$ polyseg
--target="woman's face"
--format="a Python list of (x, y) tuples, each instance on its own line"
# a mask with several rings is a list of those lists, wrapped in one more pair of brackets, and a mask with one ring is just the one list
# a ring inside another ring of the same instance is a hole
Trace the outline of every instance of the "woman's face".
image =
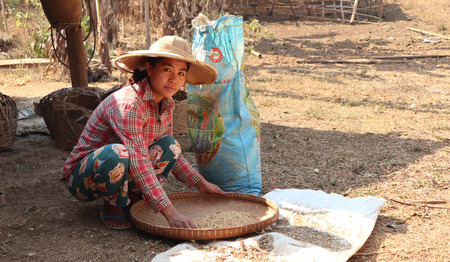
[(180, 90), (180, 89), (185, 83), (187, 75), (187, 63), (183, 61), (175, 59), (169, 58), (165, 58), (157, 62), (153, 67), (148, 61), (145, 65), (147, 73), (150, 78), (150, 83), (153, 94), (157, 103), (158, 103), (164, 98), (172, 97), (176, 93)]

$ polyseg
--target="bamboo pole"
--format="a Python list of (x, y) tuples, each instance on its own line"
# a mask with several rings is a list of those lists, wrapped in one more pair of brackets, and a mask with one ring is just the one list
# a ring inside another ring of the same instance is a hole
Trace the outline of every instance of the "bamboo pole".
[(407, 27), (407, 29), (417, 32), (424, 34), (426, 34), (435, 36), (443, 38), (448, 39), (450, 40), (450, 37), (443, 35), (422, 30), (409, 27)]
[(309, 63), (329, 64), (335, 63), (338, 64), (369, 64), (390, 63), (404, 63), (404, 61), (402, 60), (393, 60), (373, 59), (343, 59), (341, 60), (299, 60), (296, 62), (300, 64), (302, 63), (311, 64)]
[(262, 56), (261, 53), (258, 52), (252, 49), (251, 50), (251, 54), (257, 56), (259, 58), (263, 57)]
[(439, 58), (450, 57), (450, 55), (411, 55), (409, 56), (375, 56), (370, 58), (356, 59), (346, 59), (334, 60), (330, 59), (330, 60), (319, 59), (315, 60), (316, 59), (310, 60), (298, 60), (297, 63), (319, 63), (326, 64), (337, 63), (344, 64), (342, 63), (355, 64), (369, 64), (392, 63), (405, 63), (405, 60), (411, 59), (432, 58)]
[(350, 21), (350, 23), (351, 25), (354, 21), (355, 16), (357, 11), (358, 3), (359, 5), (359, 0), (355, 0), (352, 13)]
[(402, 55), (398, 56), (373, 56), (372, 59), (412, 59), (429, 58), (439, 58), (450, 57), (450, 55)]

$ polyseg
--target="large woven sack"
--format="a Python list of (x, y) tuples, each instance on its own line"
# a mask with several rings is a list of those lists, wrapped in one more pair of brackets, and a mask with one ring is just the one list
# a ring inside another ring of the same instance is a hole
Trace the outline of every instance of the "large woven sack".
[(207, 63), (215, 68), (218, 73), (215, 83), (208, 85), (188, 85), (187, 119), (189, 130), (189, 135), (195, 155), (198, 169), (204, 178), (208, 181), (215, 184), (225, 191), (259, 195), (261, 190), (260, 123), (260, 116), (246, 83), (244, 73), (245, 52), (243, 26), (243, 18), (226, 14), (215, 21), (210, 21), (201, 14), (192, 22), (195, 29), (192, 45), (192, 52), (197, 59)]
[(11, 151), (13, 143), (15, 139), (17, 126), (17, 121), (18, 111), (15, 103), (13, 99), (6, 95), (0, 93), (0, 152), (7, 151)]
[(79, 87), (77, 88), (64, 88), (53, 92), (41, 99), (38, 107), (52, 138), (56, 140), (57, 144), (63, 149), (70, 150), (77, 144), (79, 136), (80, 136), (90, 116), (99, 103), (98, 98), (104, 93), (103, 89), (96, 87)]

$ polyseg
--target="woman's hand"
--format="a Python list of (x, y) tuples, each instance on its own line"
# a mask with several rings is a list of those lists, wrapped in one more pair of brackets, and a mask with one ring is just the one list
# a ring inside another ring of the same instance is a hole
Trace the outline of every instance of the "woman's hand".
[(164, 216), (168, 222), (170, 227), (179, 228), (189, 228), (193, 229), (197, 228), (191, 220), (191, 219), (180, 214), (177, 211), (173, 206), (174, 205), (170, 205), (170, 206), (160, 212), (164, 215)]
[(225, 192), (218, 187), (218, 186), (207, 181), (205, 180), (207, 179), (202, 178), (202, 179), (198, 181), (195, 185), (199, 190), (201, 192), (211, 193), (222, 194), (226, 194), (226, 192)]
[[(178, 212), (172, 204), (170, 206), (161, 211), (161, 212), (168, 222), (170, 227), (181, 228), (189, 228), (193, 229), (198, 228), (194, 224), (189, 218), (178, 213)], [(221, 194), (227, 194), (216, 185), (209, 182), (203, 178), (194, 185), (199, 189), (200, 193), (201, 192)]]

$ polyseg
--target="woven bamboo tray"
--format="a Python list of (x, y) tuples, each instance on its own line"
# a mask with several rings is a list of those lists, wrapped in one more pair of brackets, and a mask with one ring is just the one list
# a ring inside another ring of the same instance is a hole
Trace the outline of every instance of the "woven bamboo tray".
[(273, 201), (254, 195), (238, 193), (228, 193), (225, 195), (202, 193), (203, 192), (185, 192), (181, 193), (174, 193), (168, 195), (172, 203), (179, 213), (193, 219), (201, 216), (219, 212), (236, 211), (250, 212), (259, 217), (259, 222), (240, 226), (221, 228), (205, 228), (195, 229), (171, 228), (162, 214), (154, 212), (150, 204), (143, 199), (131, 207), (130, 214), (131, 220), (137, 228), (152, 234), (167, 238), (187, 240), (203, 240), (222, 239), (240, 236), (261, 230), (276, 222), (278, 218), (279, 211), (277, 206)]

